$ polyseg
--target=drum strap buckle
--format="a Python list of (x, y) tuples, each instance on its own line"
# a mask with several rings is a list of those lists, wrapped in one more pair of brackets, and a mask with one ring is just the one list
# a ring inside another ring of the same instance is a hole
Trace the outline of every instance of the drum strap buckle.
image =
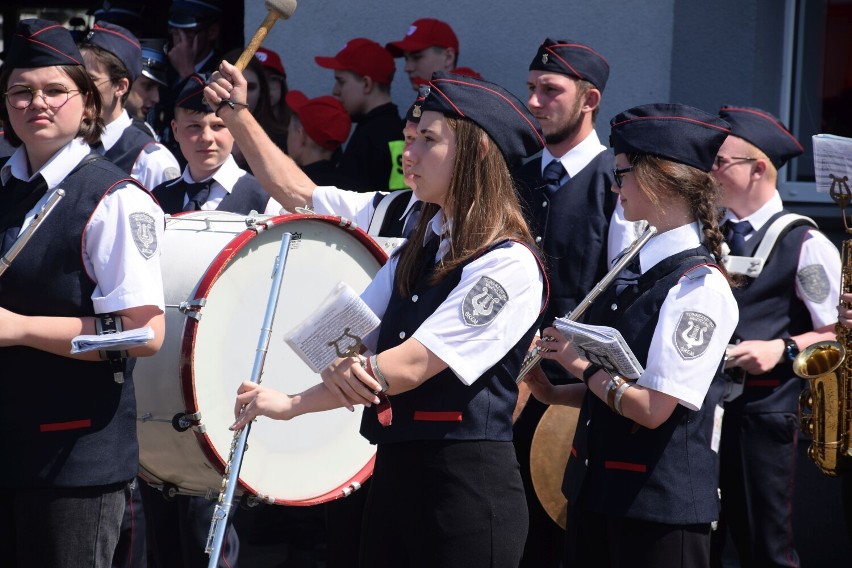
[[(200, 310), (206, 305), (206, 297), (194, 300), (181, 302), (177, 307), (181, 313), (196, 320), (196, 321), (200, 320), (201, 316)], [(171, 308), (176, 306), (167, 306)]]

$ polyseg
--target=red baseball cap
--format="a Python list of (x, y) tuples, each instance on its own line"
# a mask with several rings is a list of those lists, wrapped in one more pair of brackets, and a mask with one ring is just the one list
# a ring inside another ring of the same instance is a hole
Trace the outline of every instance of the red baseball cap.
[(260, 46), (255, 53), (255, 58), (266, 68), (282, 76), (286, 77), (286, 72), (278, 53)]
[(406, 35), (402, 40), (386, 44), (386, 48), (395, 58), (402, 57), (405, 52), (417, 52), (430, 47), (453, 48), (458, 55), (459, 45), (457, 37), (449, 24), (439, 20), (430, 18), (423, 18), (415, 21), (411, 24)]
[(326, 150), (337, 150), (347, 139), (351, 129), (351, 120), (347, 111), (338, 100), (330, 96), (321, 96), (310, 100), (302, 91), (294, 90), (288, 92), (285, 99), (287, 104), (295, 114), (310, 138)]
[(376, 42), (365, 38), (356, 38), (349, 41), (344, 48), (333, 57), (316, 56), (315, 61), (321, 67), (337, 70), (348, 70), (363, 76), (367, 76), (379, 83), (388, 84), (392, 82), (395, 70), (395, 63), (389, 51)]

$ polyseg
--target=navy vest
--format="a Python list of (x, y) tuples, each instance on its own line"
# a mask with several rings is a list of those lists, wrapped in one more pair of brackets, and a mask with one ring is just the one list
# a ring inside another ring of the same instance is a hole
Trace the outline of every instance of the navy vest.
[[(511, 441), (513, 436), (511, 419), (518, 392), (515, 380), (532, 338), (540, 323), (540, 318), (504, 357), (471, 385), (466, 385), (448, 368), (410, 391), (389, 397), (393, 413), (393, 424), (384, 428), (378, 421), (375, 406), (363, 409), (360, 433), (372, 443), (382, 443), (419, 440), (478, 440)], [(409, 297), (400, 297), (395, 281), (392, 294), (380, 328), (377, 349), (378, 353), (399, 345), (414, 333), (418, 328), (440, 305), (460, 281), (464, 265), (458, 267), (437, 284), (431, 286), (428, 280), (434, 268), (434, 253), (438, 250), (436, 241), (426, 256), (417, 285)], [(503, 245), (498, 243), (490, 251)]]
[[(128, 371), (123, 384), (116, 383), (108, 363), (74, 360), (26, 347), (0, 348), (0, 365), (9, 379), (0, 400), (0, 451), (8, 458), (0, 470), (0, 487), (73, 487), (103, 485), (127, 481), (136, 476), (138, 465), (134, 384)], [(95, 315), (91, 299), (96, 284), (86, 274), (83, 263), (82, 236), (91, 215), (102, 199), (119, 185), (130, 183), (144, 190), (106, 159), (101, 158), (83, 166), (60, 184), (67, 194), (45, 221), (3, 276), (0, 288), (0, 306), (25, 315), (82, 317)], [(35, 384), (39, 393), (37, 404), (31, 404)]]
[[(802, 334), (813, 329), (812, 320), (805, 304), (796, 296), (795, 285), (799, 259), (803, 243), (808, 231), (813, 228), (809, 225), (795, 224), (776, 240), (776, 246), (766, 262), (761, 275), (756, 278), (743, 277), (745, 281), (743, 285), (733, 290), (740, 312), (740, 318), (732, 340), (769, 340)], [(805, 381), (794, 375), (791, 362), (784, 360), (768, 372), (760, 375), (746, 375), (743, 394), (733, 401), (726, 403), (726, 411), (765, 412), (797, 412), (798, 398)], [(752, 257), (772, 222), (788, 212), (782, 211), (773, 216), (746, 244), (744, 255)]]
[[(720, 366), (700, 410), (692, 411), (678, 404), (671, 417), (656, 429), (644, 428), (610, 410), (597, 396), (587, 393), (583, 401), (562, 490), (569, 499), (569, 506), (577, 506), (602, 514), (672, 524), (710, 523), (718, 518), (719, 504), (717, 489), (718, 454), (711, 450), (714, 414), (724, 389)], [(593, 323), (613, 326), (619, 330), (643, 366), (647, 363), (648, 352), (661, 307), (669, 291), (686, 272), (699, 265), (714, 262), (707, 249), (702, 246), (669, 257), (641, 276), (636, 286), (627, 289), (617, 299), (613, 287), (607, 290), (589, 311), (587, 319)]]
[[(219, 204), (216, 210), (243, 214), (247, 214), (253, 211), (263, 213), (270, 198), (255, 177), (250, 174), (244, 174), (236, 183), (231, 192), (226, 195)], [(183, 211), (187, 183), (181, 178), (162, 183), (152, 192), (165, 213), (174, 214)]]
[(144, 132), (139, 128), (135, 128), (131, 125), (126, 128), (116, 142), (104, 155), (121, 169), (126, 174), (130, 173), (135, 163), (145, 146), (155, 143), (154, 137)]

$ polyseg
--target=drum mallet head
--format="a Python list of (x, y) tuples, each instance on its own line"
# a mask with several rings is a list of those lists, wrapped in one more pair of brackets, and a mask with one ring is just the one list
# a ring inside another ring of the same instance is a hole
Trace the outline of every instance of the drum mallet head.
[(265, 0), (265, 5), (268, 11), (266, 18), (255, 33), (249, 44), (240, 56), (235, 65), (240, 71), (243, 71), (262, 43), (275, 23), (279, 19), (287, 19), (291, 17), (297, 6), (297, 0)]

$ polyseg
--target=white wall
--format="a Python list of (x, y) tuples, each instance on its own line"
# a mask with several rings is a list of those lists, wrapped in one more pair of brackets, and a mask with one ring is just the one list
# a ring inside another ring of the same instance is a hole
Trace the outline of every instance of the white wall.
[[(669, 100), (675, 0), (656, 0), (650, 4), (624, 0), (560, 0), (545, 2), (541, 0), (508, 1), (433, 0), (425, 2), (378, 0), (301, 0), (290, 20), (278, 21), (264, 45), (280, 54), (287, 70), (290, 89), (302, 90), (311, 97), (330, 93), (333, 82), (333, 71), (316, 66), (314, 55), (335, 55), (353, 37), (367, 37), (383, 44), (403, 38), (411, 22), (422, 17), (434, 17), (446, 21), (453, 27), (460, 41), (459, 65), (472, 67), (486, 78), (503, 86), (525, 100), (525, 83), (529, 64), (539, 45), (547, 37), (578, 40), (591, 46), (609, 60), (611, 72), (598, 121), (598, 130), (606, 144), (609, 119), (615, 114), (637, 104)], [(409, 106), (414, 96), (399, 58), (392, 94), (402, 113)], [(248, 41), (266, 14), (264, 3), (255, 0), (245, 3), (245, 34)]]

